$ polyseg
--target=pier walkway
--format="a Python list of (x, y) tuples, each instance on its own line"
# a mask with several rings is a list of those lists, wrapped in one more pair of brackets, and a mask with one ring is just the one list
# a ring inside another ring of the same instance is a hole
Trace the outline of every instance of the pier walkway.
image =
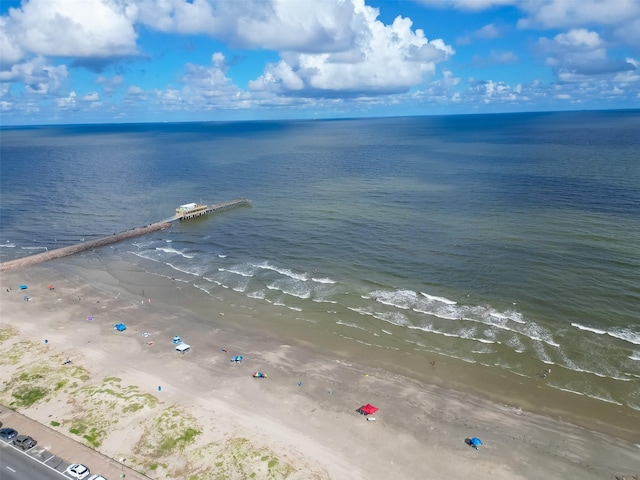
[(212, 213), (230, 209), (242, 206), (251, 206), (251, 200), (243, 198), (236, 199), (221, 203), (210, 205), (205, 209), (196, 211), (198, 213), (181, 215), (177, 214), (164, 220), (166, 222), (172, 222), (178, 220), (189, 219)]
[(149, 233), (171, 227), (171, 223), (165, 222), (159, 222), (147, 226), (134, 229), (89, 241), (40, 253), (26, 257), (7, 261), (0, 264), (0, 272), (9, 270), (13, 270), (37, 264), (54, 259), (59, 258), (92, 249)]
[[(111, 244), (124, 240), (140, 236), (151, 232), (163, 230), (172, 226), (171, 222), (184, 218), (178, 215), (175, 215), (165, 220), (142, 227), (136, 228), (119, 233), (89, 241), (40, 253), (26, 257), (7, 261), (0, 264), (0, 272), (10, 270), (14, 270), (85, 251)], [(197, 216), (201, 215), (225, 210), (241, 206), (251, 205), (251, 200), (241, 198), (209, 206)]]

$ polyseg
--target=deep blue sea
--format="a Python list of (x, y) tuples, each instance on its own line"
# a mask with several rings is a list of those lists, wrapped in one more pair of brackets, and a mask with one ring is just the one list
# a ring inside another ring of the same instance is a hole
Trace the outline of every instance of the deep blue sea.
[(113, 246), (127, 259), (211, 293), (226, 287), (268, 308), (288, 310), (302, 320), (313, 317), (317, 328), (332, 329), (366, 347), (428, 352), (528, 377), (545, 367), (554, 368), (548, 386), (640, 411), (640, 110), (625, 111), (542, 113), (309, 121), (51, 126), (1, 129), (0, 162), (0, 260), (4, 261), (145, 225), (171, 216), (178, 205), (191, 202), (215, 203), (239, 197), (251, 198), (254, 205), (175, 225), (172, 229)]

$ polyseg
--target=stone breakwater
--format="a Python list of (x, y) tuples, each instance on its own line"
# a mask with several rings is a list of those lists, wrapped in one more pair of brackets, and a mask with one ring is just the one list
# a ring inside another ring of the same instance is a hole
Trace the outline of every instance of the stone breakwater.
[(111, 244), (127, 239), (144, 235), (148, 233), (165, 229), (171, 227), (172, 224), (164, 221), (137, 228), (86, 242), (81, 243), (48, 251), (22, 258), (11, 260), (0, 264), (0, 272), (19, 269), (44, 262)]

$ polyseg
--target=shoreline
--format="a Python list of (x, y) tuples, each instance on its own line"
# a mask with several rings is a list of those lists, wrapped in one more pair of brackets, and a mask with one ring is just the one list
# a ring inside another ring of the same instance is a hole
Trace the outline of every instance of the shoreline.
[[(543, 416), (528, 409), (490, 400), (472, 389), (460, 390), (451, 386), (466, 382), (459, 370), (438, 358), (428, 378), (401, 365), (393, 369), (393, 358), (362, 364), (356, 351), (346, 352), (349, 344), (334, 335), (335, 350), (323, 348), (326, 338), (315, 344), (300, 338), (287, 338), (287, 321), (274, 329), (265, 329), (261, 317), (273, 313), (235, 298), (233, 292), (218, 301), (198, 289), (147, 273), (126, 261), (90, 255), (0, 274), (3, 295), (2, 326), (11, 325), (18, 332), (6, 341), (13, 347), (29, 341), (38, 358), (72, 357), (72, 365), (86, 369), (89, 379), (19, 411), (44, 423), (56, 416), (63, 420), (59, 431), (68, 431), (78, 410), (85, 411), (76, 398), (104, 383), (105, 378), (119, 378), (121, 386), (135, 386), (141, 395), (157, 398), (154, 406), (145, 405), (133, 416), (123, 415), (98, 447), (116, 455), (126, 444), (130, 450), (140, 447), (139, 466), (149, 469), (138, 437), (127, 439), (125, 425), (140, 433), (168, 406), (176, 405), (206, 433), (197, 434), (195, 443), (206, 450), (211, 443), (224, 443), (225, 437), (250, 438), (258, 450), (270, 446), (273, 454), (262, 454), (296, 470), (290, 478), (385, 478), (392, 476), (447, 475), (473, 475), (477, 478), (550, 478), (560, 472), (585, 478), (633, 474), (640, 440), (602, 433), (607, 428), (584, 428), (562, 412)], [(6, 383), (31, 364), (26, 359), (4, 367), (0, 379)], [(369, 402), (381, 408), (371, 423), (354, 412), (359, 405)], [(193, 349), (183, 356), (175, 352), (169, 340), (178, 333)], [(482, 375), (488, 383), (498, 382), (504, 371), (492, 378), (478, 365), (465, 368), (467, 377)], [(486, 444), (477, 452), (463, 444), (465, 437), (480, 436)], [(16, 287), (27, 282), (32, 301), (23, 301)], [(228, 359), (237, 353), (246, 356), (242, 364), (234, 365)], [(250, 378), (255, 369), (269, 373), (266, 380)], [(172, 304), (171, 290), (180, 289), (180, 304)], [(114, 332), (114, 323), (127, 323), (126, 332)], [(541, 463), (534, 477), (526, 466)], [(251, 471), (262, 472), (264, 467), (256, 464)], [(180, 454), (168, 457), (179, 464)], [(579, 400), (569, 396), (579, 411)], [(159, 475), (170, 468), (151, 471)], [(57, 289), (47, 291), (49, 283)]]

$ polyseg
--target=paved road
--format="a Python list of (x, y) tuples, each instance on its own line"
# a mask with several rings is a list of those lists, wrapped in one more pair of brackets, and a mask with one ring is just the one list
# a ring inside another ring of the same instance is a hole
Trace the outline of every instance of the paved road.
[[(30, 451), (24, 452), (11, 446), (3, 441), (0, 441), (0, 479), (5, 480), (58, 480), (69, 479), (66, 475), (38, 461), (29, 455)], [(35, 449), (39, 448), (36, 445)]]
[(0, 480), (31, 480), (50, 479), (63, 480), (71, 478), (62, 473), (70, 463), (81, 463), (90, 468), (92, 474), (99, 474), (111, 480), (117, 480), (124, 474), (127, 480), (150, 480), (146, 476), (131, 469), (116, 459), (107, 457), (65, 435), (63, 430), (59, 431), (39, 423), (4, 406), (0, 405), (0, 421), (4, 423), (3, 427), (12, 427), (21, 434), (29, 435), (38, 441), (37, 446), (25, 452), (16, 451), (23, 459), (36, 464), (41, 463), (40, 467), (52, 469), (53, 477), (47, 476), (38, 477), (39, 473), (35, 473), (31, 476), (22, 473), (18, 476), (8, 476), (18, 474), (28, 464), (20, 464), (15, 467), (6, 462), (13, 461), (15, 456), (8, 452), (15, 449), (4, 441), (0, 439)]

